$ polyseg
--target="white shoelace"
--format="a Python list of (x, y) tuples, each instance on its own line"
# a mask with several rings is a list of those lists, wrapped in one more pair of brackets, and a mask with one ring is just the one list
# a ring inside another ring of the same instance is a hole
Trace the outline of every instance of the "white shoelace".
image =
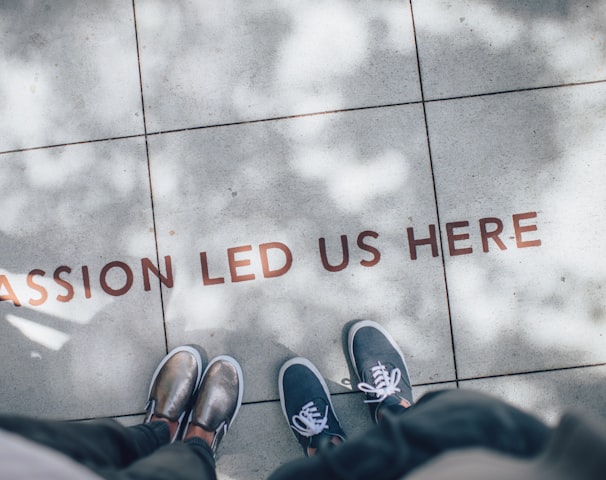
[(365, 400), (365, 403), (376, 403), (381, 402), (389, 396), (401, 391), (397, 386), (401, 378), (401, 372), (399, 368), (395, 368), (389, 372), (388, 372), (386, 367), (379, 361), (378, 364), (371, 368), (374, 386), (364, 382), (359, 382), (358, 387), (362, 392), (373, 394), (378, 398)]
[(328, 429), (328, 420), (327, 416), (329, 408), (327, 404), (323, 417), (313, 402), (312, 400), (302, 407), (300, 413), (292, 417), (292, 423), (291, 427), (303, 436), (308, 437), (321, 433), (323, 430)]

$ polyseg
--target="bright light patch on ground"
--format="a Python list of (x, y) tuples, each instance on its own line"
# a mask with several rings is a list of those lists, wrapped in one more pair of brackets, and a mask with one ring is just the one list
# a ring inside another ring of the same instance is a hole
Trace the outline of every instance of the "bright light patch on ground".
[(63, 346), (70, 338), (70, 336), (56, 329), (10, 314), (5, 317), (9, 323), (21, 331), (21, 333), (29, 339), (49, 349), (56, 351), (60, 350)]

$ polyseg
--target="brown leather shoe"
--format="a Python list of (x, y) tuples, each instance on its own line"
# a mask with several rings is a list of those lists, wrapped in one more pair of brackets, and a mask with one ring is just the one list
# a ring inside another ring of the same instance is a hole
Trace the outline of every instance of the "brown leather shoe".
[(150, 385), (147, 404), (145, 408), (146, 412), (144, 423), (150, 422), (153, 415), (167, 419), (178, 424), (175, 434), (171, 440), (171, 444), (179, 435), (183, 420), (200, 383), (203, 369), (202, 359), (197, 349), (192, 346), (180, 346), (169, 352), (160, 363), (154, 372)]
[(215, 455), (219, 444), (234, 420), (241, 406), (243, 394), (243, 377), (241, 367), (235, 359), (226, 355), (221, 355), (213, 359), (205, 370), (197, 398), (184, 429), (183, 437), (187, 436), (187, 431), (190, 425), (196, 425), (209, 432), (215, 432), (211, 447)]

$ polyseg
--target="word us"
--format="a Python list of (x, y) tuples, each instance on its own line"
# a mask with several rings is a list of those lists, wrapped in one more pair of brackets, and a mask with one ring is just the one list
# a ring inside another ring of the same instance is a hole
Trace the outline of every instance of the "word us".
[[(69, 266), (59, 266), (51, 274), (39, 268), (31, 270), (25, 277), (25, 285), (19, 285), (27, 288), (27, 303), (35, 307), (43, 304), (51, 299), (49, 284), (53, 286), (53, 300), (59, 302), (69, 302), (77, 296), (75, 285), (86, 300), (93, 296), (93, 280), (105, 294), (116, 297), (124, 295), (131, 290), (135, 282), (135, 272), (129, 264), (119, 261), (113, 261), (106, 264), (94, 276), (86, 265), (80, 267), (77, 272)], [(257, 246), (243, 245), (226, 248), (224, 257), (218, 256), (210, 259), (207, 251), (199, 252), (201, 284), (206, 287), (220, 284), (245, 282), (263, 278), (281, 277), (290, 271), (295, 260), (292, 251), (286, 244), (279, 242), (268, 242)], [(331, 241), (330, 256), (327, 238), (318, 238), (318, 249), (319, 265), (328, 272), (340, 272), (350, 265), (350, 248), (358, 248), (366, 257), (358, 261), (362, 267), (373, 267), (381, 261), (381, 252), (373, 242), (380, 234), (369, 229), (358, 234), (353, 243), (347, 235), (341, 235), (338, 242)], [(410, 260), (415, 261), (422, 254), (430, 253), (432, 257), (439, 257), (439, 237), (436, 225), (430, 223), (425, 233), (421, 234), (410, 227), (405, 230)], [(537, 217), (536, 211), (511, 215), (511, 224), (513, 229), (516, 248), (540, 247), (542, 242), (537, 237), (537, 223), (528, 223)], [(470, 243), (470, 222), (458, 221), (445, 224), (447, 252), (450, 256), (468, 255), (474, 253), (474, 247)], [(174, 282), (171, 256), (164, 256), (164, 275), (150, 258), (142, 258), (137, 269), (145, 291), (151, 291), (152, 281), (159, 281), (165, 288), (173, 288)], [(507, 250), (507, 246), (502, 237), (505, 222), (495, 216), (479, 219), (477, 226), (482, 252), (487, 253), (492, 249)], [(21, 306), (24, 288), (20, 288), (18, 295), (7, 275), (0, 275), (0, 301), (10, 301), (16, 306)], [(210, 266), (222, 263), (229, 275), (220, 275), (212, 272)], [(253, 271), (252, 264), (258, 258), (261, 271)]]

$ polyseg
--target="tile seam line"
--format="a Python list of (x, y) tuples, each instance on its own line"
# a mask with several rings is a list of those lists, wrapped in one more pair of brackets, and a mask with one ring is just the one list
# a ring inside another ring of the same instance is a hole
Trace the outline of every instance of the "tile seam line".
[(147, 138), (167, 134), (234, 126), (278, 121), (316, 116), (359, 111), (421, 104), (421, 101), (406, 102), (359, 107), (355, 107), (343, 109), (322, 111), (273, 117), (222, 123), (179, 128), (149, 132), (146, 129), (146, 121), (144, 118), (144, 133), (85, 140), (46, 145), (42, 145), (9, 150), (4, 151), (0, 151), (0, 155), (19, 153), (30, 151), (64, 147), (76, 145), (114, 141), (137, 138)]
[(574, 87), (602, 84), (606, 83), (606, 79), (597, 80), (577, 82), (529, 87), (519, 88), (504, 90), (499, 90), (492, 92), (477, 93), (468, 95), (448, 96), (423, 100), (424, 103), (432, 103), (453, 101), (477, 98), (492, 96), (496, 96), (545, 90), (569, 88)]
[[(149, 150), (147, 126), (143, 84), (137, 21), (135, 0), (132, 0), (133, 25), (135, 37), (135, 43), (137, 55), (137, 63), (139, 79), (140, 94), (143, 123), (146, 158), (148, 183), (150, 195), (150, 204), (151, 208), (153, 229), (156, 258), (156, 264), (160, 270), (160, 259), (155, 208), (151, 175), (151, 166)], [(163, 330), (164, 336), (164, 345), (166, 353), (168, 353), (168, 338), (165, 311), (163, 289), (161, 279), (158, 277), (158, 282)]]
[(403, 106), (422, 105), (429, 103), (445, 102), (497, 95), (501, 95), (570, 87), (590, 85), (606, 83), (606, 79), (600, 80), (572, 83), (549, 85), (534, 87), (528, 87), (515, 89), (447, 97), (443, 97), (426, 100), (424, 96), (420, 70), (420, 58), (416, 44), (416, 32), (415, 35), (415, 47), (417, 55), (417, 63), (421, 88), (421, 100), (408, 101), (358, 107), (329, 110), (256, 119), (180, 128), (154, 131), (146, 134), (152, 136), (206, 129), (270, 122), (324, 115), (328, 115), (376, 109), (390, 108)]
[(459, 387), (459, 380), (457, 358), (455, 336), (453, 321), (446, 266), (446, 261), (444, 253), (444, 246), (440, 212), (432, 151), (430, 138), (422, 74), (420, 63), (420, 59), (413, 4), (413, 0), (410, 0), (409, 4), (415, 49), (417, 67), (419, 82), (426, 139), (431, 175), (436, 214), (437, 225), (441, 255), (441, 261), (443, 269), (443, 278), (445, 290), (447, 312), (449, 325), (453, 366), (456, 386)]
[(462, 378), (458, 381), (465, 382), (479, 380), (511, 377), (520, 376), (524, 376), (543, 373), (550, 373), (580, 369), (585, 369), (606, 366), (606, 363), (596, 363), (592, 364), (587, 364), (574, 366), (560, 367), (523, 371), (517, 372), (496, 374), (492, 375), (474, 376)]
[[(588, 364), (576, 366), (537, 370), (485, 376), (462, 378), (459, 379), (460, 382), (466, 382), (476, 380), (514, 377), (517, 376), (523, 376), (542, 373), (552, 373), (562, 371), (577, 370), (606, 366), (606, 363), (597, 363), (595, 364)], [(67, 420), (71, 422), (92, 420), (102, 418), (121, 418), (141, 416), (145, 414), (144, 410), (139, 412), (122, 414), (112, 416), (94, 417), (87, 417)], [(442, 381), (412, 384), (413, 389), (421, 387), (450, 384), (456, 380), (440, 380)], [(280, 398), (271, 398), (273, 399), (251, 401), (242, 403), (243, 406), (252, 405), (260, 405), (280, 402)], [(363, 393), (357, 390), (350, 391), (331, 393), (331, 397), (360, 394)]]
[(141, 133), (139, 134), (135, 134), (95, 139), (84, 140), (53, 144), (9, 150), (0, 152), (0, 155), (5, 155), (17, 153), (21, 153), (30, 151), (64, 147), (94, 143), (98, 143), (112, 141), (116, 141), (137, 138), (144, 138), (146, 133)]
[[(269, 122), (316, 116), (359, 111), (403, 106), (420, 104), (422, 101), (411, 101), (407, 102), (395, 103), (340, 109), (288, 115), (239, 121), (179, 128), (147, 132), (146, 121), (144, 117), (144, 133), (76, 141), (22, 148), (3, 151), (0, 151), (0, 155), (19, 153), (36, 150), (55, 148), (92, 143), (96, 143), (154, 136), (199, 130)], [(144, 96), (142, 90), (140, 95)]]
[(416, 105), (461, 100), (534, 91), (591, 85), (606, 83), (606, 79), (600, 80), (523, 88), (448, 97), (444, 97), (414, 101), (384, 104), (369, 106), (348, 108), (297, 114), (224, 123), (180, 128), (135, 134), (108, 137), (104, 138), (83, 140), (15, 149), (0, 151), (0, 155), (5, 155), (30, 151), (102, 142), (146, 137), (197, 130), (243, 125), (316, 116), (376, 109), (389, 108), (403, 106)]
[(422, 101), (411, 101), (404, 102), (367, 106), (321, 111), (264, 118), (231, 122), (174, 129), (156, 131), (148, 134), (149, 136), (153, 136), (190, 131), (235, 126), (251, 124), (263, 123), (317, 116), (360, 111), (385, 108), (389, 108), (403, 106), (420, 104)]
[[(475, 380), (498, 378), (505, 378), (517, 376), (522, 376), (543, 373), (551, 373), (579, 369), (578, 370), (606, 366), (606, 363), (596, 363), (576, 366), (537, 370), (520, 372), (505, 374), (501, 374), (479, 377), (459, 378), (458, 381), (465, 382)], [(434, 382), (414, 383), (412, 385), (414, 394), (414, 388), (439, 385), (444, 385), (456, 382), (453, 378), (452, 380), (443, 380)], [(243, 405), (253, 405), (280, 402), (279, 398), (275, 399), (259, 400), (256, 401), (243, 402)], [(358, 394), (363, 393), (355, 389), (350, 391), (331, 393), (331, 397)]]

